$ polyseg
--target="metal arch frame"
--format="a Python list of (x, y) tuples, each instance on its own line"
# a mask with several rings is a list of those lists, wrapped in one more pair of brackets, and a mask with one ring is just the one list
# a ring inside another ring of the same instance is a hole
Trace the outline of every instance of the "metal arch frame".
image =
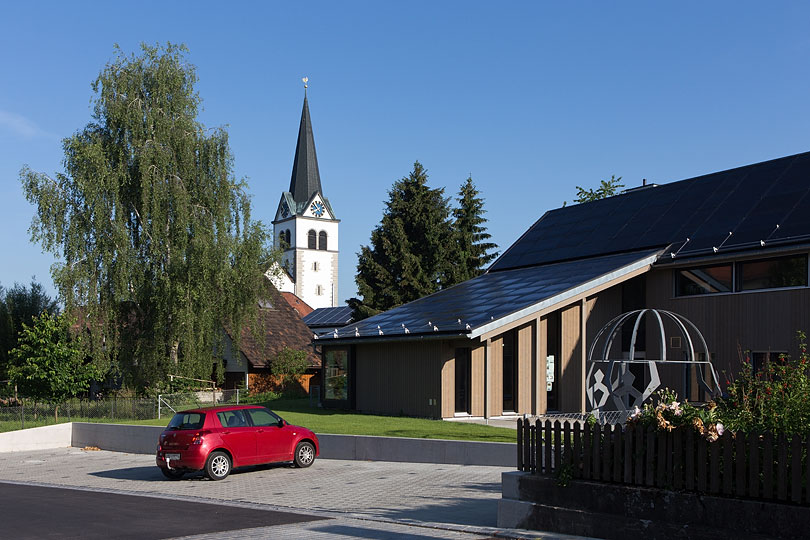
[[(586, 395), (592, 409), (597, 411), (604, 406), (608, 398), (612, 398), (614, 403), (619, 410), (626, 410), (626, 406), (622, 400), (622, 396), (615, 392), (622, 387), (623, 375), (614, 379), (614, 370), (617, 364), (624, 368), (627, 364), (640, 363), (648, 365), (650, 369), (651, 380), (635, 404), (641, 404), (661, 385), (657, 367), (658, 363), (681, 364), (705, 364), (709, 366), (715, 391), (708, 385), (701, 369), (696, 370), (698, 383), (705, 392), (713, 397), (719, 395), (719, 384), (716, 372), (711, 362), (707, 344), (701, 332), (689, 319), (670, 311), (646, 308), (620, 314), (603, 326), (592, 341), (588, 353), (588, 361), (590, 365), (586, 381)], [(635, 348), (638, 329), (642, 319), (651, 313), (657, 318), (660, 334), (660, 359), (656, 360), (635, 360)], [(671, 320), (676, 326), (687, 345), (687, 360), (666, 360), (666, 338), (662, 315)], [(629, 359), (608, 359), (618, 329), (635, 316), (629, 355)], [(595, 374), (596, 364), (608, 363), (607, 376), (595, 382), (603, 388), (597, 389), (595, 385), (591, 386), (590, 381)], [(695, 332), (705, 355), (705, 360), (696, 360), (695, 343), (692, 338), (689, 327)], [(604, 342), (601, 358), (593, 359), (598, 342), (609, 328), (610, 329)], [(593, 397), (596, 389), (604, 393), (598, 405)]]

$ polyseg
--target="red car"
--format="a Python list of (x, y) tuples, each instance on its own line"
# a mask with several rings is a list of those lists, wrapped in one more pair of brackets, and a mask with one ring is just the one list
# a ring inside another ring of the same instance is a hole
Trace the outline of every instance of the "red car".
[(319, 444), (316, 435), (308, 429), (291, 425), (265, 407), (253, 405), (234, 405), (189, 410), (176, 413), (160, 437), (157, 449), (156, 462), (162, 473), (169, 479), (180, 479), (185, 473), (202, 470), (210, 480), (221, 480), (228, 476), (233, 468), (252, 465), (291, 461), (298, 467), (310, 467), (319, 453)]

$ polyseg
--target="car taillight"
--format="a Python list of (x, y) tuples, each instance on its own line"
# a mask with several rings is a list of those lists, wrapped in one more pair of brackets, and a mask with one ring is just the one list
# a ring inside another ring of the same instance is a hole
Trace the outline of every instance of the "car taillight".
[(195, 445), (197, 445), (202, 444), (203, 434), (199, 433), (198, 433), (193, 436), (193, 437), (190, 444)]

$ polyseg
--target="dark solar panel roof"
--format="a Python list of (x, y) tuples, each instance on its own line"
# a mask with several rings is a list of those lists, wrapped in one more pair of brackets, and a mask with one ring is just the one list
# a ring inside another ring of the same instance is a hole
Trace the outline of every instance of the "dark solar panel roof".
[[(450, 333), (468, 333), (494, 321), (516, 314), (525, 309), (597, 279), (605, 277), (611, 279), (630, 271), (637, 265), (649, 264), (659, 250), (636, 252), (485, 274), (439, 292), (339, 329), (338, 338), (371, 337), (387, 336)], [(334, 332), (325, 332), (320, 339), (333, 339)]]
[(343, 326), (351, 322), (352, 308), (345, 306), (337, 306), (339, 307), (320, 308), (316, 309), (302, 319), (309, 328), (317, 328), (326, 327), (333, 328)]
[(673, 245), (673, 251), (683, 246), (678, 256), (710, 254), (718, 247), (718, 253), (762, 247), (762, 243), (776, 245), (801, 241), (810, 238), (810, 152), (654, 187), (648, 187), (605, 199), (549, 211), (542, 217), (489, 268), (490, 272), (615, 253)]

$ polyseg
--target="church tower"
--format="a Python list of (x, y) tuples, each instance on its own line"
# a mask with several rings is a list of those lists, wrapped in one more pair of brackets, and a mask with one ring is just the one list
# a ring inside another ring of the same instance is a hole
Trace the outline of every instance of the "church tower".
[(283, 192), (273, 222), (275, 247), (283, 250), (282, 262), (283, 272), (273, 280), (279, 290), (293, 293), (313, 308), (334, 307), (338, 306), (338, 227), (339, 223), (328, 200), (323, 195), (318, 166), (307, 98), (305, 93), (289, 191)]

